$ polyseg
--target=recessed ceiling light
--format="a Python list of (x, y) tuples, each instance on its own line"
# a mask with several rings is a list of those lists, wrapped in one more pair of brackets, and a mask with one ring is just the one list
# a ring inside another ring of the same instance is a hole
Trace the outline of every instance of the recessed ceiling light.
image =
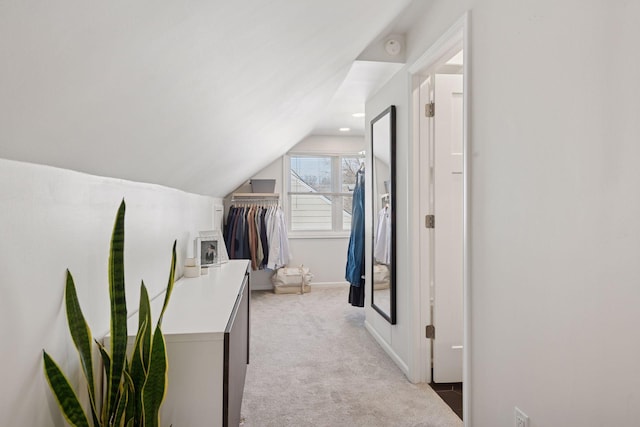
[(359, 118), (365, 117), (365, 113), (354, 113), (353, 112), (352, 117)]
[(351, 130), (351, 129), (347, 127), (346, 127), (339, 128), (339, 131), (342, 132), (347, 132)]

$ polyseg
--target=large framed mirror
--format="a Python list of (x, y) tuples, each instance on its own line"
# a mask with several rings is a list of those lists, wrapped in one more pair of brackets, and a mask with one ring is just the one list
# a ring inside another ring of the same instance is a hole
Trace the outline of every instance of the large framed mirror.
[(392, 324), (396, 324), (396, 276), (395, 272), (396, 248), (395, 198), (396, 138), (396, 117), (395, 106), (391, 105), (371, 121), (372, 183), (372, 214), (373, 218), (372, 251), (371, 299), (373, 308)]

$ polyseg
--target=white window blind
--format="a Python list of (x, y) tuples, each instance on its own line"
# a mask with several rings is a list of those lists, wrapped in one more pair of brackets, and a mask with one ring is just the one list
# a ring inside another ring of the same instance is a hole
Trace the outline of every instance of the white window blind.
[(354, 155), (343, 156), (333, 155), (290, 155), (289, 160), (289, 181), (288, 204), (289, 222), (291, 231), (337, 232), (350, 230), (351, 222), (352, 196), (355, 183), (355, 176), (360, 164), (359, 158)]

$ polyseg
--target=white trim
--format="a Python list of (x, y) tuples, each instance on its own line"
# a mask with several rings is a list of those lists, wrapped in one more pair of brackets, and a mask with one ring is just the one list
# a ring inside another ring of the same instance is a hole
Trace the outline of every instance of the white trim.
[[(413, 215), (412, 224), (420, 231), (416, 233), (418, 237), (411, 240), (413, 249), (412, 269), (414, 288), (413, 287), (411, 335), (414, 341), (414, 349), (411, 361), (413, 375), (418, 382), (431, 382), (431, 370), (425, 360), (429, 360), (431, 356), (431, 341), (424, 338), (425, 326), (431, 323), (429, 280), (428, 273), (431, 267), (431, 257), (428, 252), (428, 233), (423, 224), (423, 215), (429, 213), (429, 201), (424, 199), (423, 195), (429, 194), (429, 182), (423, 180), (423, 170), (421, 165), (430, 166), (429, 147), (422, 147), (420, 139), (422, 120), (422, 110), (420, 106), (421, 96), (421, 86), (424, 78), (415, 73), (409, 80), (412, 112), (410, 131), (410, 141), (412, 141), (413, 159), (412, 167), (413, 209)], [(426, 175), (430, 175), (427, 170)]]
[[(464, 118), (463, 131), (463, 169), (465, 177), (463, 192), (464, 202), (464, 214), (463, 237), (464, 241), (463, 272), (463, 292), (464, 304), (463, 311), (464, 321), (463, 381), (466, 392), (463, 397), (464, 426), (472, 426), (470, 409), (471, 405), (471, 390), (470, 353), (472, 349), (470, 337), (471, 319), (470, 292), (471, 288), (470, 264), (471, 250), (469, 229), (470, 225), (470, 153), (469, 130), (470, 104), (469, 83), (470, 79), (469, 54), (470, 45), (469, 27), (470, 13), (467, 11), (422, 55), (407, 69), (410, 74), (409, 103), (415, 109), (414, 94), (416, 82), (420, 80), (418, 76), (436, 64), (444, 54), (461, 44), (464, 56), (463, 63)], [(412, 365), (423, 379), (424, 367), (419, 364), (431, 358), (424, 358), (427, 347), (421, 345), (424, 338), (421, 316), (425, 309), (421, 306), (414, 315), (412, 321), (413, 326)], [(413, 301), (425, 301), (421, 296), (420, 264), (421, 255), (419, 250), (415, 252), (412, 260), (413, 264), (412, 273), (416, 275), (416, 285), (413, 289)], [(415, 116), (411, 115), (410, 137), (415, 149), (419, 144), (419, 135), (415, 135), (416, 129)], [(420, 174), (419, 169), (413, 171), (414, 184), (417, 176), (418, 184), (413, 186), (414, 200), (420, 200)], [(417, 215), (417, 226), (422, 227), (419, 208), (414, 207), (412, 212)]]
[(466, 12), (463, 18), (463, 100), (464, 104), (463, 125), (463, 169), (465, 176), (463, 191), (464, 196), (463, 223), (463, 242), (464, 247), (463, 264), (463, 298), (464, 332), (463, 347), (463, 383), (468, 392), (463, 395), (463, 403), (464, 425), (472, 426), (471, 403), (471, 311), (471, 235), (470, 231), (471, 219), (471, 171), (470, 114), (470, 89), (469, 84), (471, 80), (470, 67), (470, 12)]
[(408, 378), (410, 378), (408, 365), (395, 352), (392, 348), (366, 319), (364, 323), (366, 329), (389, 356), (403, 372)]
[(273, 289), (273, 285), (269, 282), (270, 283), (254, 284), (252, 282), (251, 287), (251, 291), (267, 291), (265, 290), (272, 291)]
[[(412, 65), (408, 67), (408, 72), (413, 75), (418, 74), (425, 69), (430, 67), (448, 51), (455, 47), (456, 43), (465, 42), (464, 37), (468, 26), (469, 12), (465, 12), (444, 34), (439, 37), (437, 41), (432, 44)], [(467, 65), (465, 61), (464, 69)], [(465, 59), (467, 55), (464, 53)]]
[(410, 239), (411, 251), (411, 283), (415, 284), (412, 288), (410, 327), (410, 340), (412, 347), (409, 358), (411, 369), (411, 380), (417, 382), (430, 382), (430, 370), (424, 370), (424, 357), (430, 357), (430, 341), (423, 338), (423, 332), (425, 323), (423, 319), (423, 310), (422, 279), (421, 270), (425, 268), (421, 251), (421, 240), (424, 231), (421, 219), (421, 202), (424, 191), (421, 187), (421, 161), (423, 157), (419, 139), (420, 129), (420, 78), (416, 75), (411, 75), (409, 79), (409, 105), (411, 110), (409, 132), (409, 141), (411, 141), (411, 157), (409, 182), (412, 204), (409, 210), (410, 217), (409, 222), (420, 232), (413, 234), (419, 237)]

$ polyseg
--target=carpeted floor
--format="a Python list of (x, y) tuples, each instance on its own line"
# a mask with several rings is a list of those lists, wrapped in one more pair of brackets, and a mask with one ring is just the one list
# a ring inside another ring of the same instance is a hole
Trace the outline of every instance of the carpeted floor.
[(315, 288), (308, 294), (276, 295), (269, 291), (256, 291), (252, 293), (250, 363), (248, 367), (242, 407), (243, 427), (316, 426), (320, 427), (367, 426), (461, 427), (463, 423), (427, 384), (413, 385), (379, 346), (364, 328), (364, 310), (347, 304), (348, 287)]

